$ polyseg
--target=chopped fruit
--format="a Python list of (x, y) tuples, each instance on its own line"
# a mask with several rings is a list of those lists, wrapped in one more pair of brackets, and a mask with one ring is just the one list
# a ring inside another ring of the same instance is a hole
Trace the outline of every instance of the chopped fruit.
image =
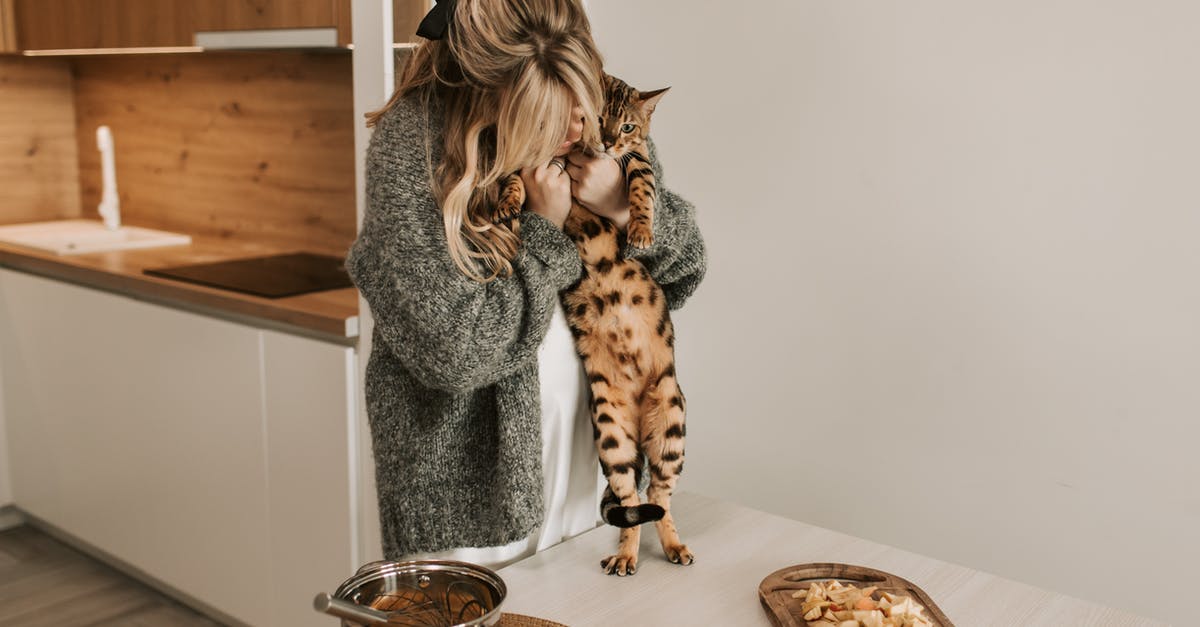
[(883, 592), (876, 599), (877, 585), (861, 589), (835, 580), (824, 582), (813, 582), (807, 590), (796, 590), (791, 596), (797, 599), (803, 599), (801, 610), (808, 627), (933, 627), (931, 619), (923, 615), (924, 608), (908, 597)]

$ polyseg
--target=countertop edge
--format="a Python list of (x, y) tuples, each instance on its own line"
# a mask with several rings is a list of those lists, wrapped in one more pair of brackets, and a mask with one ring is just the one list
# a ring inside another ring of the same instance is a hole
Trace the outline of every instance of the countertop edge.
[(302, 311), (288, 310), (227, 295), (216, 289), (149, 277), (138, 277), (22, 253), (7, 247), (0, 247), (0, 267), (22, 272), (83, 287), (121, 295), (141, 301), (223, 319), (251, 326), (284, 332), (347, 346), (357, 346), (358, 315), (347, 318), (324, 316)]

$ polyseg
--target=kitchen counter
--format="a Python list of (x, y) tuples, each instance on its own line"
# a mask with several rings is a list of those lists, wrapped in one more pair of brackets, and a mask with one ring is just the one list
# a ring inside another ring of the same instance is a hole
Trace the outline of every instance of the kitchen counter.
[(801, 563), (834, 562), (873, 567), (907, 579), (923, 589), (953, 622), (962, 627), (981, 625), (1036, 627), (1059, 627), (1069, 625), (1151, 627), (1162, 623), (974, 570), (718, 500), (685, 493), (675, 496), (673, 508), (682, 539), (696, 555), (695, 564), (685, 567), (666, 562), (653, 525), (643, 526), (637, 574), (627, 577), (608, 576), (600, 570), (600, 559), (615, 552), (618, 529), (602, 526), (498, 571), (510, 590), (503, 610), (553, 620), (575, 627), (594, 625), (674, 625), (771, 626), (756, 592), (761, 581), (776, 570)]
[(193, 236), (191, 245), (61, 256), (0, 243), (0, 266), (166, 305), (262, 327), (272, 328), (347, 345), (355, 345), (358, 332), (358, 310), (357, 291), (353, 288), (331, 290), (273, 299), (146, 275), (141, 271), (151, 268), (221, 261), (293, 251), (211, 237)]

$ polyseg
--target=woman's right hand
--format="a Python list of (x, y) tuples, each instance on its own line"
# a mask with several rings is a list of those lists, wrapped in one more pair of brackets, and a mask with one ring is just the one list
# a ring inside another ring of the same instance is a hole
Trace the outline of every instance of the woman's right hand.
[(557, 157), (549, 163), (536, 167), (522, 169), (520, 175), (526, 187), (526, 205), (529, 210), (551, 221), (561, 229), (564, 224), (571, 207), (571, 180), (560, 157)]

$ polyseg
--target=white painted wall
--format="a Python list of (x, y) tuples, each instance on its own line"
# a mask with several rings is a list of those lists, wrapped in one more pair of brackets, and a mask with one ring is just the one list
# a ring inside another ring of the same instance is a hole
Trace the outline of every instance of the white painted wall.
[(1200, 85), (1195, 78), (1200, 62), (1200, 4), (1178, 0), (1156, 2), (1063, 0), (978, 3), (952, 1), (778, 0), (741, 5), (677, 0), (591, 2), (594, 31), (612, 72), (643, 88), (674, 87), (658, 107), (654, 133), (666, 166), (667, 184), (695, 202), (710, 247), (711, 271), (696, 298), (678, 316), (680, 377), (690, 401), (688, 463), (682, 487), (1181, 624), (1191, 624), (1200, 519), (1200, 288)]

